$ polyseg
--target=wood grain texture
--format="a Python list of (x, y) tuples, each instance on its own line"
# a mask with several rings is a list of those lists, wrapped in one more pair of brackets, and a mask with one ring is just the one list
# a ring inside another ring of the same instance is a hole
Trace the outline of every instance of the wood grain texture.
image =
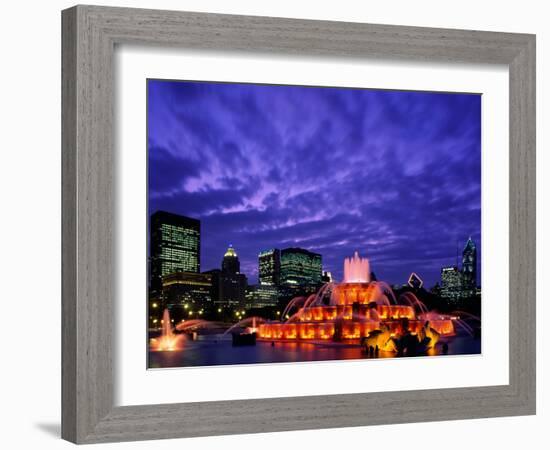
[(77, 59), (76, 46), (76, 9), (67, 11), (62, 17), (62, 33), (64, 37), (62, 45), (62, 180), (62, 336), (62, 435), (67, 439), (75, 441), (76, 418), (76, 363), (77, 359), (76, 340), (76, 310), (77, 306), (76, 273), (77, 262), (76, 253), (76, 175), (76, 103), (77, 99), (76, 90), (76, 63)]
[[(533, 35), (320, 21), (85, 6), (78, 6), (62, 12), (63, 147), (62, 170), (63, 211), (62, 282), (63, 345), (62, 436), (72, 442), (86, 443), (260, 432), (530, 414), (535, 412), (535, 41)], [(326, 56), (332, 58), (377, 58), (509, 65), (510, 79), (510, 384), (504, 386), (304, 397), (119, 407), (113, 407), (113, 328), (115, 260), (113, 255), (115, 204), (113, 166), (115, 159), (113, 113), (113, 55), (115, 43), (182, 47), (191, 49), (270, 53), (275, 55)]]

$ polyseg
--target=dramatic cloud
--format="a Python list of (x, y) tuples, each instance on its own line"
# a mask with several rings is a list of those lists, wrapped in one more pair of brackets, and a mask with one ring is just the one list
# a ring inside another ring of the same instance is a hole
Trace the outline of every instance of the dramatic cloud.
[(343, 258), (357, 250), (371, 259), (371, 266), (378, 278), (394, 283), (404, 283), (411, 271), (416, 271), (430, 286), (439, 280), (441, 266), (455, 263), (457, 251), (471, 235), (480, 249), (481, 205), (481, 99), (479, 95), (243, 84), (205, 83), (149, 80), (148, 88), (149, 214), (160, 209), (200, 219), (202, 226), (202, 266), (204, 270), (219, 267), (227, 245), (233, 244), (240, 256), (242, 269), (253, 282), (257, 281), (257, 253), (265, 248), (299, 246), (323, 254), (323, 267), (341, 279)]

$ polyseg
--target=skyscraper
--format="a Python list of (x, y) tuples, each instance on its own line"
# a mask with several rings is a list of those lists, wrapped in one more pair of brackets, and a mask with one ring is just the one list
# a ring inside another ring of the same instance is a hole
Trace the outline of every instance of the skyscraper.
[(240, 273), (240, 262), (237, 253), (234, 248), (230, 245), (224, 255), (222, 262), (222, 268), (220, 276), (220, 302), (226, 305), (244, 306), (245, 302), (245, 296), (247, 284), (247, 279), (245, 275)]
[(449, 266), (447, 267), (443, 267), (441, 271), (441, 296), (453, 302), (457, 302), (462, 296), (462, 274), (456, 266)]
[(234, 248), (230, 244), (223, 258), (222, 263), (222, 272), (226, 274), (235, 274), (240, 273), (240, 262), (237, 254)]
[(314, 253), (304, 249), (298, 248), (289, 248), (281, 250), (280, 263), (280, 280), (281, 284), (301, 286), (306, 286), (317, 285), (321, 283), (322, 271), (322, 258), (320, 254)]
[(422, 279), (414, 272), (412, 272), (409, 277), (407, 282), (408, 286), (412, 288), (413, 289), (421, 289), (424, 283)]
[(259, 282), (261, 285), (276, 286), (280, 283), (280, 249), (269, 249), (259, 253), (258, 257), (259, 267)]
[(162, 278), (166, 275), (180, 271), (196, 273), (200, 272), (200, 221), (195, 219), (163, 211), (157, 211), (151, 216), (150, 223), (150, 277), (152, 290), (158, 292), (162, 289)]
[(474, 295), (477, 285), (477, 252), (476, 245), (470, 236), (464, 247), (462, 255), (462, 273), (464, 290), (468, 291), (465, 295), (470, 296)]
[(471, 237), (467, 241), (463, 250), (462, 257), (462, 268), (460, 269), (456, 266), (442, 268), (441, 275), (441, 296), (454, 302), (463, 299), (473, 298), (476, 294), (477, 289), (477, 250), (475, 244)]

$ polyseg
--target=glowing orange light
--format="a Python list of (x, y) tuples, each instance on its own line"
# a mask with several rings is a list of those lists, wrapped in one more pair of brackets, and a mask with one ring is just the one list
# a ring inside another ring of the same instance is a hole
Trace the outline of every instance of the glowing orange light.
[[(428, 339), (427, 349), (433, 348), (441, 336), (450, 336), (456, 334), (451, 316), (425, 312), (417, 316), (416, 304), (392, 304), (390, 299), (393, 294), (387, 285), (373, 282), (353, 281), (333, 285), (329, 305), (307, 301), (295, 312), (288, 314), (284, 311), (286, 322), (262, 323), (257, 329), (257, 338), (275, 340), (326, 340), (335, 339), (354, 340), (365, 339), (365, 345), (389, 352), (397, 352), (397, 345), (401, 337), (408, 333), (418, 338), (419, 342)], [(278, 311), (276, 315), (280, 316), (282, 312)]]

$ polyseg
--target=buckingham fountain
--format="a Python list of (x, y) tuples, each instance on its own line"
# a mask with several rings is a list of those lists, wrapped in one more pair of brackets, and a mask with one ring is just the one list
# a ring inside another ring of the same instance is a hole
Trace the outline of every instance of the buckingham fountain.
[[(164, 311), (162, 334), (150, 340), (150, 351), (155, 364), (159, 367), (167, 366), (227, 364), (294, 360), (299, 350), (302, 360), (343, 359), (357, 358), (360, 350), (374, 356), (413, 356), (427, 354), (445, 354), (452, 344), (451, 353), (480, 353), (479, 340), (474, 337), (474, 328), (468, 323), (475, 319), (479, 324), (479, 318), (471, 315), (465, 320), (460, 313), (444, 314), (431, 310), (412, 292), (405, 292), (398, 296), (386, 282), (371, 279), (369, 259), (360, 257), (356, 251), (353, 257), (344, 259), (344, 276), (342, 281), (325, 283), (317, 292), (307, 297), (296, 297), (290, 301), (282, 313), (283, 320), (267, 320), (261, 317), (249, 317), (231, 325), (203, 320), (187, 320), (172, 326), (168, 310)], [(261, 347), (255, 350), (242, 349), (241, 345), (257, 345)], [(179, 354), (164, 360), (159, 353)], [(233, 350), (225, 337), (232, 338)], [(187, 361), (191, 354), (194, 362)]]
[(299, 297), (292, 300), (283, 313), (283, 318), (292, 313), (285, 322), (264, 322), (257, 327), (258, 339), (275, 340), (315, 340), (343, 342), (353, 340), (360, 340), (368, 347), (384, 351), (406, 351), (414, 345), (415, 351), (420, 348), (428, 349), (436, 345), (440, 336), (451, 336), (455, 334), (454, 317), (429, 311), (424, 304), (411, 292), (406, 292), (397, 298), (387, 282), (370, 280), (369, 259), (360, 257), (356, 251), (354, 256), (344, 260), (344, 280), (339, 283), (327, 283), (316, 293), (306, 298)]

